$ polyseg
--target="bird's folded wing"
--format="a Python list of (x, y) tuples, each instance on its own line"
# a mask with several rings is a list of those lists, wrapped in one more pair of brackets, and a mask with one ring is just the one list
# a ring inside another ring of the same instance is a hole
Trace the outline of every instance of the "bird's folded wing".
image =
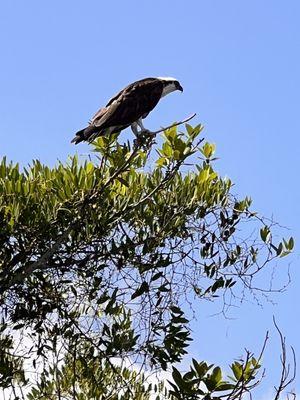
[(115, 125), (114, 116), (115, 112), (117, 109), (119, 105), (120, 101), (115, 101), (109, 106), (101, 109), (96, 113), (91, 122), (91, 123), (97, 127), (100, 127), (107, 128), (108, 126)]
[(97, 126), (99, 121), (104, 116), (107, 111), (107, 107), (102, 107), (104, 108), (99, 109), (91, 119), (90, 122), (91, 125), (93, 125)]
[(97, 127), (105, 129), (112, 126), (119, 126), (128, 125), (140, 118), (146, 116), (155, 106), (161, 97), (162, 91), (162, 85), (158, 83), (156, 79), (152, 78), (148, 78), (129, 85), (110, 100), (105, 107), (100, 109), (94, 116), (91, 121), (91, 124)]

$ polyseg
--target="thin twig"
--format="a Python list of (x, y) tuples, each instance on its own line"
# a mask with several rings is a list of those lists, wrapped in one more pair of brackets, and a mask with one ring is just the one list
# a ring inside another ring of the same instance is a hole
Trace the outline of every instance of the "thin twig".
[(277, 324), (274, 315), (273, 317), (273, 322), (276, 329), (279, 335), (281, 344), (282, 353), (280, 358), (282, 367), (281, 370), (281, 375), (279, 385), (277, 388), (275, 386), (276, 394), (274, 400), (279, 400), (280, 396), (284, 389), (288, 386), (295, 380), (296, 374), (296, 358), (294, 349), (292, 346), (291, 349), (293, 357), (293, 370), (291, 378), (290, 375), (290, 366), (289, 362), (287, 365), (286, 346), (286, 340)]
[(177, 122), (176, 122), (166, 127), (165, 127), (153, 132), (150, 133), (154, 135), (155, 135), (166, 130), (171, 128), (177, 126), (181, 125), (189, 121), (195, 117), (196, 115), (196, 113), (193, 113), (192, 115), (188, 117), (181, 121)]

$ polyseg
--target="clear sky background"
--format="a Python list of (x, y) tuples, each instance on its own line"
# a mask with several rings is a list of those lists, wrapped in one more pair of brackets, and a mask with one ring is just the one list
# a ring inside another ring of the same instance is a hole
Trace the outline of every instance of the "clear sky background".
[[(84, 127), (95, 111), (120, 89), (130, 82), (148, 76), (176, 76), (184, 88), (184, 94), (175, 93), (165, 98), (146, 120), (145, 126), (153, 130), (197, 111), (196, 122), (205, 124), (205, 139), (217, 143), (217, 154), (220, 158), (216, 166), (221, 175), (228, 175), (235, 183), (235, 194), (252, 196), (254, 209), (288, 227), (287, 236), (293, 235), (298, 242), (300, 235), (299, 205), (300, 201), (299, 176), (300, 150), (300, 2), (296, 0), (263, 0), (242, 1), (238, 0), (142, 1), (61, 0), (43, 1), (2, 0), (0, 4), (0, 135), (1, 141), (0, 154), (25, 165), (35, 158), (52, 165), (59, 159), (64, 161), (69, 154), (88, 152), (88, 145), (70, 145), (74, 132)], [(195, 343), (191, 347), (192, 355), (200, 360), (205, 359), (226, 366), (229, 361), (241, 354), (244, 346), (257, 352), (267, 329), (271, 330), (271, 340), (266, 355), (267, 378), (259, 396), (268, 399), (268, 391), (279, 376), (278, 339), (272, 325), (273, 313), (290, 344), (299, 352), (300, 342), (299, 302), (300, 282), (299, 250), (296, 246), (294, 255), (282, 264), (290, 264), (292, 283), (284, 294), (272, 297), (277, 304), (265, 303), (260, 308), (252, 302), (244, 303), (230, 312), (231, 319), (210, 316), (213, 311), (210, 307), (199, 308), (198, 321), (193, 324)]]

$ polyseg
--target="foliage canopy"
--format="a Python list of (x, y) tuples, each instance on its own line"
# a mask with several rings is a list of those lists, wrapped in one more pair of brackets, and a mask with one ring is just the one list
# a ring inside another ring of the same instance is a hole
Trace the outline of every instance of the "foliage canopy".
[[(187, 124), (183, 134), (175, 126), (165, 130), (162, 141), (154, 156), (151, 150), (153, 137), (144, 137), (131, 143), (119, 143), (117, 136), (98, 138), (94, 145), (95, 157), (83, 161), (72, 155), (66, 164), (60, 163), (52, 168), (35, 161), (28, 167), (23, 169), (3, 159), (0, 165), (0, 302), (2, 313), (2, 342), (6, 350), (0, 356), (6, 372), (0, 370), (1, 386), (6, 387), (17, 381), (26, 384), (27, 378), (21, 366), (29, 353), (34, 368), (40, 371), (39, 388), (34, 388), (29, 399), (37, 399), (50, 386), (46, 376), (55, 376), (61, 388), (72, 364), (73, 371), (70, 386), (79, 400), (80, 391), (74, 382), (84, 375), (84, 360), (95, 358), (93, 374), (95, 386), (89, 383), (91, 391), (113, 372), (121, 377), (119, 383), (127, 386), (133, 371), (122, 373), (120, 362), (165, 370), (175, 363), (181, 361), (191, 338), (188, 313), (183, 303), (195, 299), (212, 299), (221, 294), (238, 295), (239, 290), (252, 289), (255, 276), (275, 258), (289, 254), (293, 248), (293, 238), (274, 243), (272, 232), (272, 225), (250, 210), (251, 199), (237, 199), (232, 193), (232, 182), (219, 176), (214, 167), (215, 146), (200, 139), (201, 125), (194, 127)], [(185, 397), (176, 397), (183, 379), (177, 370), (173, 369), (173, 397), (178, 398), (193, 398), (197, 395), (209, 397), (219, 387), (232, 393), (237, 384), (248, 382), (260, 365), (254, 358), (250, 358), (233, 369), (243, 368), (233, 384), (223, 381), (221, 370), (203, 363), (194, 362), (193, 368), (184, 380), (201, 379), (206, 382), (207, 392), (187, 392)], [(134, 390), (140, 391), (147, 397), (147, 391), (136, 377)], [(249, 237), (248, 223), (255, 223), (257, 234)], [(245, 379), (243, 365), (252, 372)], [(25, 342), (21, 348), (15, 345), (25, 336)], [(99, 394), (91, 394), (90, 398), (106, 398)], [(57, 385), (52, 385), (53, 393), (57, 393)]]

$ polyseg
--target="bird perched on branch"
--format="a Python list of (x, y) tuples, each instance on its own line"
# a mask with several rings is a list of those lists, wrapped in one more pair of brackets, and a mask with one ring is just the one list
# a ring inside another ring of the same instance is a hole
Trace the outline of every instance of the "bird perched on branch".
[(183, 89), (179, 82), (175, 78), (167, 77), (161, 77), (153, 78), (149, 77), (132, 83), (119, 92), (117, 95), (110, 99), (106, 106), (100, 109), (91, 120), (89, 126), (77, 132), (71, 143), (79, 144), (82, 140), (90, 142), (99, 136), (105, 134), (116, 133), (130, 126), (136, 136), (145, 131), (142, 121), (154, 108), (162, 97), (176, 90), (183, 91)]

